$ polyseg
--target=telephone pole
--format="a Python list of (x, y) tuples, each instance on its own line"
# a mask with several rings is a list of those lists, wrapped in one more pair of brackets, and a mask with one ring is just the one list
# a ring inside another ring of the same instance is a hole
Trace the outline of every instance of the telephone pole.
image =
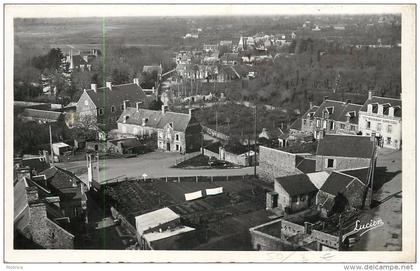
[(53, 147), (52, 138), (51, 125), (49, 125), (49, 130), (50, 144), (51, 160), (52, 165), (54, 165), (54, 160)]
[(257, 175), (256, 171), (257, 163), (256, 157), (257, 145), (257, 106), (255, 103), (254, 114), (254, 160), (254, 177), (256, 178)]

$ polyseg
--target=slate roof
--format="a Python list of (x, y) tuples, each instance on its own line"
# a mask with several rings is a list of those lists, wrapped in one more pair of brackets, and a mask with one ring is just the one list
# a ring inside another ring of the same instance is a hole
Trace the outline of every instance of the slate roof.
[(369, 168), (367, 167), (363, 168), (361, 168), (348, 170), (339, 171), (345, 174), (347, 174), (353, 176), (357, 178), (365, 184), (369, 183), (368, 182), (368, 180)]
[(297, 174), (299, 175), (294, 175), (276, 178), (276, 182), (278, 182), (290, 196), (293, 196), (306, 194), (319, 191), (311, 181), (310, 181), (309, 177), (305, 174)]
[[(401, 117), (401, 103), (402, 105), (401, 99), (399, 99), (384, 97), (372, 96), (372, 98), (367, 100), (366, 101), (363, 105), (360, 111), (367, 112), (367, 108), (368, 104), (376, 104), (376, 106), (374, 106), (373, 111), (375, 114), (377, 111), (377, 105), (379, 104), (383, 105), (388, 104), (393, 107), (399, 107), (399, 109), (394, 109), (394, 116), (399, 117)], [(384, 113), (386, 116), (388, 112), (388, 108), (384, 108)]]
[(302, 128), (302, 120), (303, 119), (299, 118), (297, 119), (290, 125), (289, 129), (298, 130), (300, 131)]
[(315, 170), (316, 166), (316, 160), (312, 159), (307, 159), (305, 158), (297, 164), (296, 167), (298, 169), (304, 173), (311, 173), (317, 171)]
[(128, 107), (121, 115), (117, 121), (119, 123), (124, 123), (124, 119), (127, 115), (129, 117), (126, 123), (131, 124), (142, 126), (143, 122), (143, 118), (148, 119), (144, 126), (148, 127), (162, 129), (164, 128), (166, 124), (171, 123), (173, 124), (173, 130), (180, 132), (185, 132), (191, 121), (192, 123), (196, 122), (195, 118), (188, 114), (172, 112), (165, 112), (163, 115), (162, 111), (158, 111), (146, 109), (141, 109), (137, 110), (136, 108)]
[(80, 191), (80, 187), (78, 185), (82, 181), (71, 172), (55, 166), (53, 166), (44, 171), (39, 173), (39, 175), (45, 175), (48, 184), (64, 194), (69, 194), (74, 199), (79, 199), (86, 200), (84, 194)]
[(48, 168), (49, 168), (49, 164), (45, 161), (43, 157), (36, 157), (34, 158), (26, 158), (22, 159), (21, 164), (24, 167), (28, 167), (32, 170), (37, 170), (35, 171), (40, 172)]
[(124, 100), (128, 100), (132, 103), (144, 101), (146, 100), (146, 96), (141, 87), (134, 83), (129, 83), (127, 84), (117, 85), (113, 85), (111, 90), (107, 87), (98, 88), (96, 92), (93, 90), (86, 90), (86, 92), (89, 96), (97, 108), (106, 106), (107, 105), (112, 105), (119, 106), (123, 104)]
[(319, 108), (319, 106), (312, 106), (312, 108), (310, 108), (305, 112), (303, 116), (306, 118), (307, 118), (309, 113), (315, 113)]
[(355, 177), (347, 175), (337, 172), (332, 172), (320, 189), (321, 190), (328, 193), (332, 195), (336, 195), (345, 191), (347, 186), (355, 180)]
[(53, 121), (57, 121), (63, 116), (63, 112), (52, 111), (35, 109), (30, 108), (26, 108), (22, 114), (21, 115), (22, 117), (29, 118), (41, 119), (46, 120)]
[(84, 65), (88, 64), (83, 58), (81, 55), (72, 55), (71, 58), (72, 56), (73, 67), (80, 66), (80, 65)]
[[(357, 124), (358, 122), (358, 114), (359, 110), (363, 107), (360, 105), (338, 101), (329, 100), (325, 100), (316, 110), (314, 114), (314, 117), (319, 118), (324, 118), (324, 112), (330, 108), (333, 108), (332, 112), (328, 115), (328, 119), (329, 119), (341, 122), (346, 122), (347, 120), (346, 115), (350, 112), (355, 112), (354, 117), (350, 118), (350, 123)], [(313, 108), (309, 110), (313, 110), (315, 108)]]
[(316, 155), (329, 156), (347, 157), (360, 158), (371, 158), (375, 149), (375, 142), (370, 140), (372, 138), (365, 136), (343, 135), (336, 135), (330, 134), (323, 136), (325, 137), (318, 142), (317, 151)]

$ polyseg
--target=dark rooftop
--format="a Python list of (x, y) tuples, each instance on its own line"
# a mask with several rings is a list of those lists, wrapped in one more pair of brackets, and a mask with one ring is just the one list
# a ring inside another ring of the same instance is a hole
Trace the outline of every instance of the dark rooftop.
[(338, 193), (342, 193), (346, 188), (346, 187), (356, 178), (351, 176), (342, 174), (337, 172), (332, 172), (323, 185), (320, 189), (321, 190), (328, 193), (332, 195), (337, 195)]
[(282, 177), (276, 178), (276, 182), (278, 182), (289, 195), (292, 196), (308, 194), (313, 192), (317, 192), (318, 190), (306, 174), (299, 174), (297, 175), (286, 176)]
[(325, 135), (324, 138), (319, 141), (316, 154), (318, 155), (329, 156), (349, 157), (358, 158), (371, 158), (375, 149), (375, 142), (369, 137), (364, 136), (344, 135)]

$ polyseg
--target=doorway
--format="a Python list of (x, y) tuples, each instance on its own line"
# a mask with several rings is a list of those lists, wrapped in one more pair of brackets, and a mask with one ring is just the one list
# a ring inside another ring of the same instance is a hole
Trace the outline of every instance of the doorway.
[(170, 151), (171, 150), (170, 143), (167, 143), (167, 151)]

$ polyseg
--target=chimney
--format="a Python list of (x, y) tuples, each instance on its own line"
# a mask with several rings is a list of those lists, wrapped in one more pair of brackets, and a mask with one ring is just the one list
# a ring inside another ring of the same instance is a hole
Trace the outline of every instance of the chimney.
[(38, 201), (39, 197), (38, 196), (38, 189), (35, 187), (27, 187), (26, 190), (26, 192), (28, 203), (34, 202)]
[(161, 111), (162, 109), (162, 114), (165, 114), (167, 111), (167, 106), (163, 105), (162, 104)]
[(373, 108), (372, 104), (368, 104), (367, 107), (367, 111), (368, 113), (372, 113), (372, 108)]
[(189, 115), (192, 116), (192, 112), (195, 110), (192, 108), (190, 108), (189, 111)]
[(330, 96), (324, 96), (323, 101), (327, 100), (329, 97)]
[(126, 110), (129, 104), (129, 100), (124, 100), (123, 103), (123, 109)]
[(313, 107), (313, 102), (311, 102), (313, 101), (309, 102), (309, 109), (312, 109)]
[(112, 90), (112, 82), (106, 82), (106, 87), (110, 89), (108, 90)]
[(139, 82), (139, 78), (133, 78), (133, 83), (139, 86), (140, 86)]
[(394, 107), (389, 107), (388, 116), (393, 117), (394, 117)]
[(96, 94), (97, 90), (97, 85), (94, 83), (91, 84), (91, 88)]
[(372, 99), (372, 91), (369, 91), (368, 94), (368, 99)]
[(87, 62), (88, 62), (88, 56), (83, 56), (84, 61)]
[(139, 111), (141, 107), (142, 102), (136, 102), (136, 110)]
[(377, 114), (379, 115), (383, 115), (383, 105), (379, 104), (378, 105), (378, 110)]
[(347, 104), (351, 103), (351, 99), (346, 99), (345, 105), (346, 104)]

